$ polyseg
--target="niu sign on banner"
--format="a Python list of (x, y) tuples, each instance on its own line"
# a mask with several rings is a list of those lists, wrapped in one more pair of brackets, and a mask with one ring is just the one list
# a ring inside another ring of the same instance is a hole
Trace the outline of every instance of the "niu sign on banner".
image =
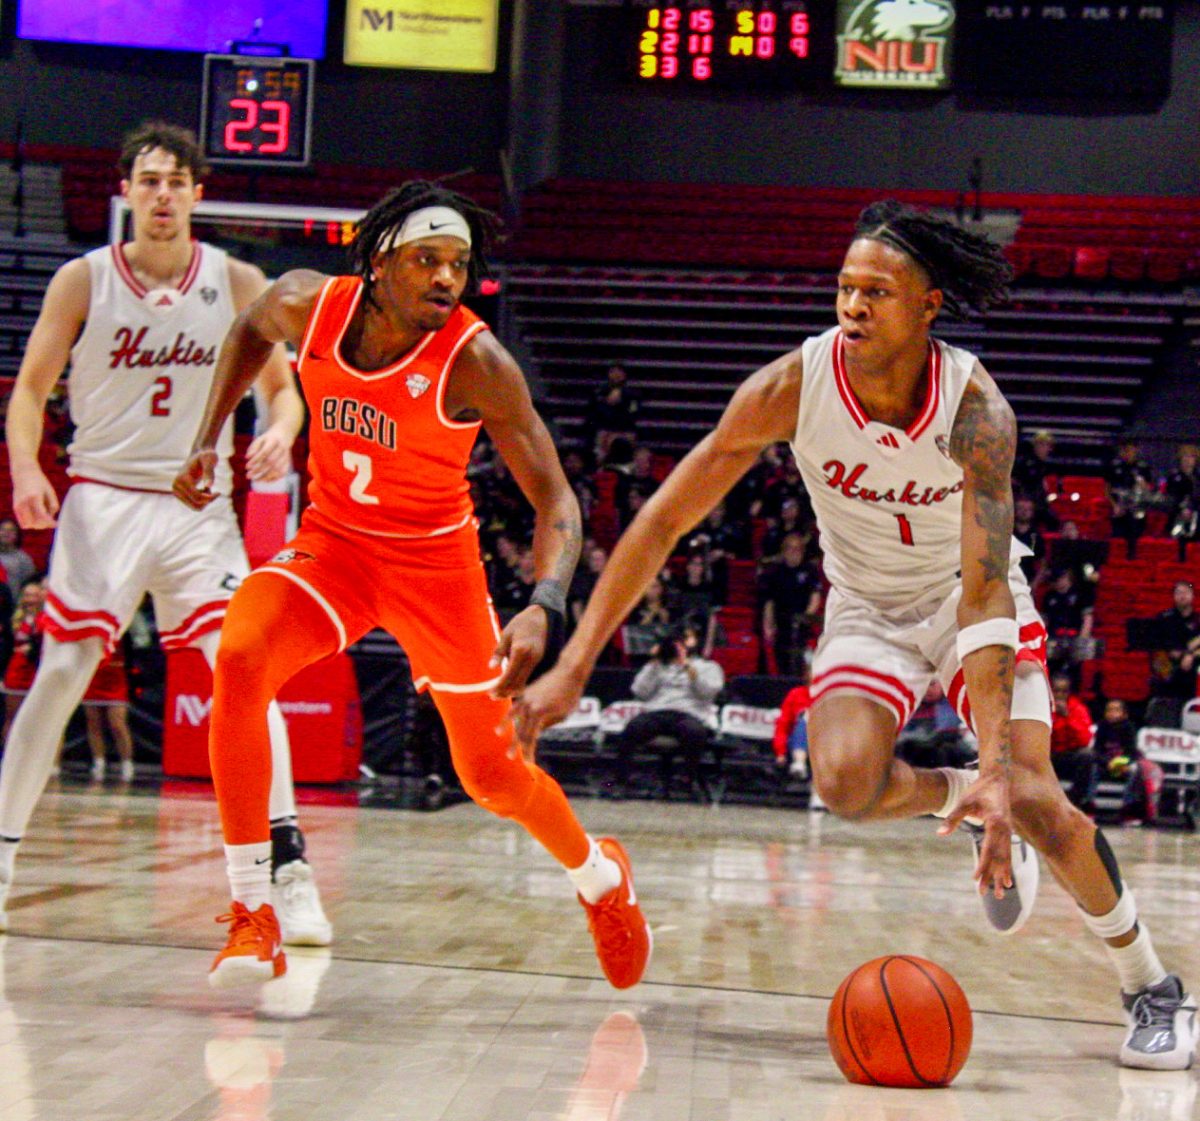
[[(361, 756), (362, 727), (357, 684), (350, 658), (342, 653), (296, 674), (282, 689), (278, 699), (289, 730), (294, 781), (312, 783), (333, 783), (356, 779)], [(209, 718), (212, 704), (212, 674), (200, 652), (186, 648), (168, 656), (163, 739), (163, 772), (170, 777), (211, 777), (208, 755)]]

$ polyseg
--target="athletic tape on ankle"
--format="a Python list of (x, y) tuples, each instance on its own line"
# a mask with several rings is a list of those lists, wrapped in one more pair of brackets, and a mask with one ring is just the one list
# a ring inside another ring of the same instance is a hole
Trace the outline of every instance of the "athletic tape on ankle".
[(999, 617), (985, 620), (971, 625), (959, 631), (956, 639), (958, 659), (961, 663), (971, 653), (988, 646), (1005, 646), (1015, 650), (1019, 645), (1019, 628), (1015, 619)]
[(1126, 934), (1134, 928), (1138, 921), (1136, 905), (1133, 893), (1126, 887), (1120, 896), (1116, 906), (1106, 914), (1097, 916), (1081, 910), (1082, 917), (1089, 930), (1098, 937), (1103, 939), (1114, 938)]

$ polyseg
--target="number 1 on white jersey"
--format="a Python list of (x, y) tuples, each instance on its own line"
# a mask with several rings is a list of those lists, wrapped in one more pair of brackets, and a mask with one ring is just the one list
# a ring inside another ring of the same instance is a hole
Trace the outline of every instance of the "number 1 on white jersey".
[(379, 497), (367, 493), (367, 488), (371, 483), (373, 467), (370, 457), (366, 455), (344, 450), (342, 458), (343, 466), (354, 474), (349, 490), (350, 497), (356, 502), (366, 505), (378, 505), (380, 501)]

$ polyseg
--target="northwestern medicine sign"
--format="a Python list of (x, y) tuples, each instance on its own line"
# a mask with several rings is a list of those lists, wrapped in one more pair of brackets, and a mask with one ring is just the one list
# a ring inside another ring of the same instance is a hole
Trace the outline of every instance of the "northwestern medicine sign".
[(495, 71), (498, 15), (498, 0), (347, 0), (344, 52), (344, 62), (350, 65), (374, 66), (466, 72), (489, 73)]
[(949, 88), (951, 47), (955, 12), (953, 0), (839, 0), (837, 19), (837, 55), (835, 79), (839, 85), (859, 88), (937, 90)]

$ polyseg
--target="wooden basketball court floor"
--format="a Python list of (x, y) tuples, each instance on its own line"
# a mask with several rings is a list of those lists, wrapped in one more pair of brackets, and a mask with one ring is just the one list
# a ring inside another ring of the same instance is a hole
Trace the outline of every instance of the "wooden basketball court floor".
[[(212, 922), (227, 900), (214, 802), (204, 786), (169, 794), (155, 785), (126, 789), (63, 784), (45, 796), (22, 851), (7, 937), (0, 937), (0, 1120), (7, 1121), (783, 1121), (1185, 1121), (1197, 1115), (1195, 1074), (1124, 1072), (1114, 1061), (1122, 1031), (1114, 974), (1063, 892), (1046, 878), (1034, 919), (1013, 939), (998, 938), (987, 929), (970, 885), (970, 845), (965, 838), (938, 839), (930, 821), (859, 827), (806, 811), (634, 802), (576, 801), (589, 830), (621, 835), (633, 857), (638, 892), (655, 932), (656, 954), (643, 984), (618, 994), (600, 978), (583, 917), (561, 872), (522, 832), (466, 803), (432, 814), (331, 804), (304, 805), (301, 819), (337, 938), (332, 950), (291, 951), (289, 975), (259, 990), (212, 991), (204, 975), (225, 930)], [(861, 962), (886, 953), (913, 953), (938, 961), (960, 980), (975, 1010), (973, 1054), (951, 1089), (914, 1091), (856, 1087), (844, 1082), (826, 1051), (824, 1024), (829, 999), (843, 976)], [(1166, 964), (1200, 985), (1200, 853), (1196, 836), (1182, 832), (1112, 829), (1110, 835)]]

